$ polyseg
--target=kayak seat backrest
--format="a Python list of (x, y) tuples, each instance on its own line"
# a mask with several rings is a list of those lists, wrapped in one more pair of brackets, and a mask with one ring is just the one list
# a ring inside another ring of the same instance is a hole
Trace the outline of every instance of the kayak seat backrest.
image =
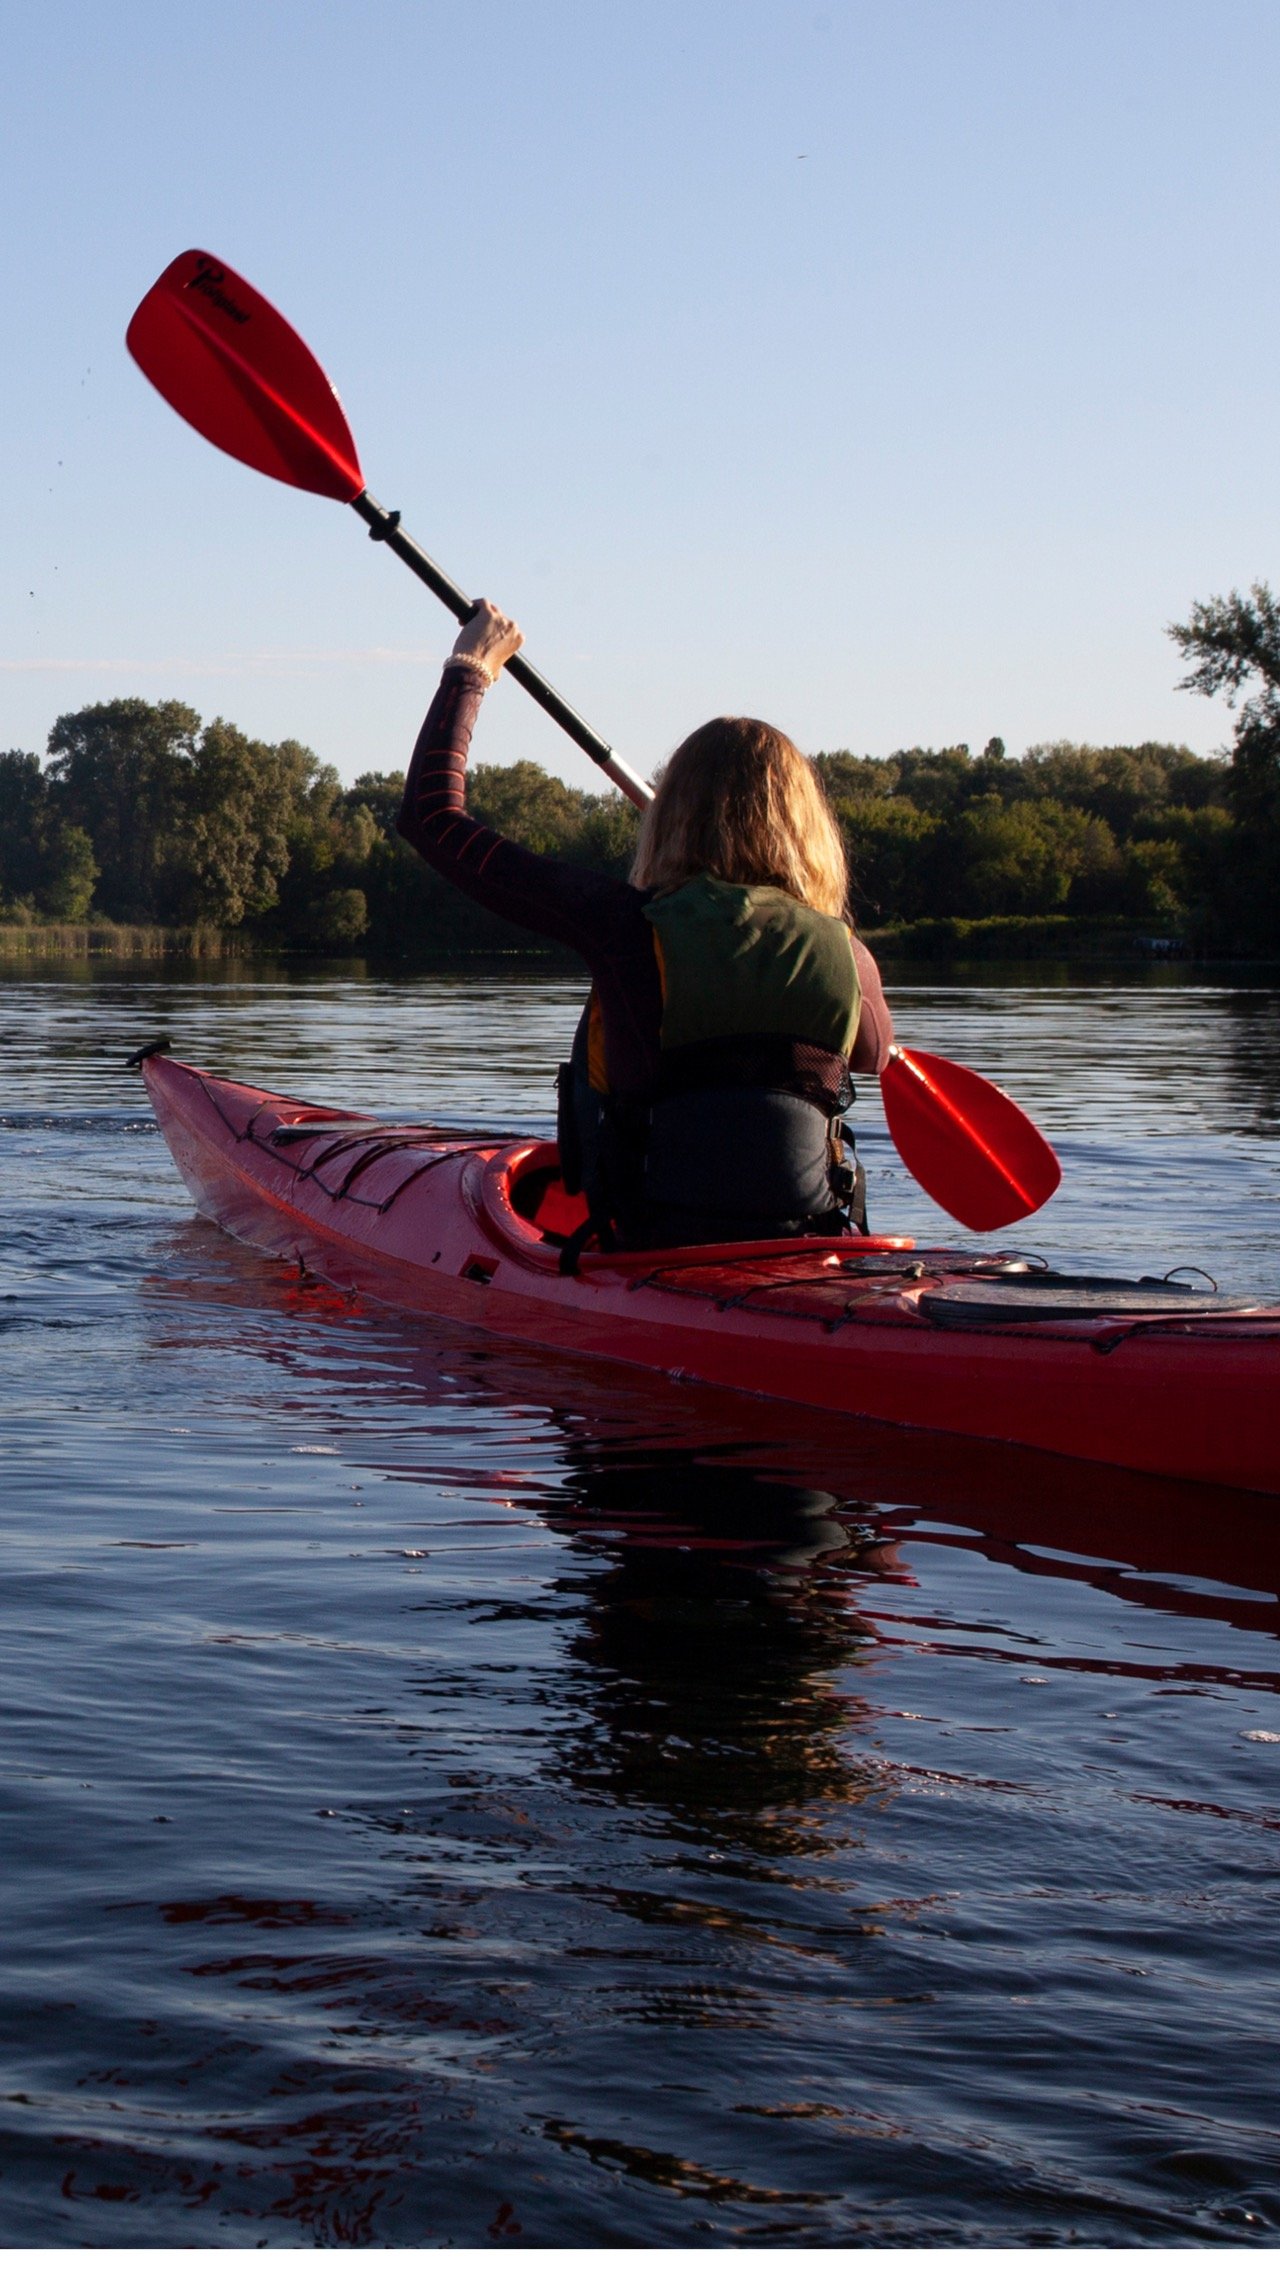
[(525, 1158), (509, 1187), (509, 1199), (514, 1212), (540, 1232), (549, 1243), (562, 1244), (586, 1221), (587, 1203), (583, 1194), (568, 1195), (561, 1181), (558, 1150), (553, 1144), (539, 1146)]

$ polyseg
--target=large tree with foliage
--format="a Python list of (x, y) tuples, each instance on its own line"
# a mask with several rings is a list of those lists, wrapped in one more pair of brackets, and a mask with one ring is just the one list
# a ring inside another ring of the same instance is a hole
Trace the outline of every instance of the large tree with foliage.
[(98, 898), (102, 911), (115, 919), (137, 923), (173, 919), (168, 886), (171, 865), (182, 844), (186, 778), (193, 764), (200, 719), (192, 708), (175, 700), (154, 705), (139, 698), (122, 698), (61, 716), (49, 736), (50, 774), (64, 818), (90, 835), (99, 869)]
[(1254, 582), (1247, 597), (1234, 590), (1225, 597), (1194, 604), (1186, 623), (1170, 625), (1169, 634), (1192, 667), (1180, 685), (1208, 696), (1222, 695), (1233, 708), (1240, 703), (1232, 750), (1232, 803), (1237, 824), (1234, 904), (1241, 943), (1273, 949), (1280, 945), (1280, 604), (1265, 583)]
[(201, 921), (232, 929), (272, 908), (295, 849), (295, 835), (317, 817), (310, 808), (322, 779), (324, 810), (338, 797), (338, 778), (299, 743), (262, 744), (221, 718), (203, 727), (198, 714), (183, 703), (123, 698), (59, 717), (48, 740), (52, 759), (44, 779), (48, 801), (62, 828), (80, 832), (98, 866), (97, 901), (101, 912), (118, 921), (187, 924)]
[(34, 753), (13, 750), (0, 754), (0, 909), (8, 920), (49, 919), (80, 922), (90, 910), (98, 869), (89, 833), (69, 820), (59, 804), (54, 786)]
[(281, 879), (290, 865), (290, 823), (319, 768), (313, 753), (294, 741), (271, 746), (252, 740), (220, 717), (203, 729), (181, 788), (180, 839), (169, 851), (169, 893), (171, 910), (187, 920), (203, 920), (231, 929), (275, 906)]
[(1266, 723), (1280, 731), (1280, 605), (1265, 583), (1254, 582), (1247, 599), (1234, 590), (1225, 597), (1193, 605), (1187, 624), (1169, 626), (1169, 635), (1194, 666), (1180, 686), (1211, 696), (1221, 693), (1232, 705), (1244, 687), (1252, 687), (1241, 717), (1248, 723)]

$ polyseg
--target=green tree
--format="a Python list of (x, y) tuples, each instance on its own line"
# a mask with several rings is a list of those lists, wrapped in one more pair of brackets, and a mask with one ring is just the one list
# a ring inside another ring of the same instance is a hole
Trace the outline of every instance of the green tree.
[(960, 744), (938, 751), (916, 748), (896, 752), (890, 762), (895, 772), (895, 786), (898, 793), (906, 795), (919, 809), (945, 816), (955, 815), (974, 794), (974, 763), (967, 744)]
[[(341, 796), (337, 775), (295, 740), (272, 745), (252, 739), (222, 717), (203, 727), (197, 713), (176, 701), (153, 705), (132, 697), (61, 716), (49, 737), (52, 759), (46, 778), (53, 830), (48, 839), (62, 899), (83, 895), (84, 856), (69, 836), (59, 852), (57, 829), (79, 831), (89, 839), (99, 874), (98, 895), (105, 913), (119, 920), (170, 923), (208, 922), (232, 929), (273, 909), (300, 842), (322, 838), (324, 864), (332, 863), (333, 810)], [(359, 853), (366, 854), (377, 828), (370, 818), (356, 829)]]
[(1174, 839), (1149, 837), (1129, 845), (1126, 854), (1126, 899), (1129, 912), (1148, 917), (1162, 924), (1181, 924), (1187, 913), (1187, 888), (1182, 848)]
[[(369, 918), (370, 861), (375, 847), (382, 840), (378, 821), (363, 794), (344, 792), (334, 767), (319, 764), (309, 752), (292, 743), (280, 747), (292, 760), (292, 784), (287, 826), (288, 864), (280, 887), (279, 906), (266, 925), (268, 934), (286, 944), (323, 945), (338, 918), (326, 907), (333, 893), (365, 893), (365, 921)], [(351, 932), (351, 900), (341, 921), (345, 944), (364, 933)]]
[(861, 918), (873, 922), (915, 919), (933, 911), (933, 878), (937, 850), (945, 829), (939, 815), (920, 811), (909, 798), (898, 796), (838, 797), (833, 804), (846, 846), (853, 902)]
[(855, 803), (864, 798), (892, 796), (897, 787), (896, 761), (857, 756), (848, 750), (816, 753), (813, 762), (833, 805), (842, 802)]
[(378, 833), (387, 837), (394, 836), (396, 821), (403, 799), (405, 776), (402, 771), (389, 773), (368, 773), (358, 776), (352, 788), (344, 794), (343, 803), (349, 810), (362, 805), (373, 817)]
[(233, 929), (273, 907), (291, 860), (290, 823), (317, 772), (318, 762), (310, 751), (294, 741), (273, 746), (254, 741), (227, 721), (217, 717), (202, 731), (182, 786), (178, 826), (165, 849), (166, 911), (171, 919), (203, 920)]
[(45, 871), (38, 902), (40, 912), (57, 921), (82, 923), (91, 911), (99, 871), (92, 842), (87, 831), (72, 823), (57, 824), (50, 833), (45, 858)]
[(19, 913), (34, 912), (36, 896), (44, 882), (46, 841), (51, 818), (47, 783), (37, 755), (12, 749), (0, 754), (0, 811), (4, 815), (0, 838), (0, 907)]
[(1169, 635), (1193, 667), (1179, 685), (1207, 696), (1222, 694), (1232, 706), (1246, 685), (1251, 691), (1241, 714), (1246, 723), (1266, 723), (1280, 729), (1280, 604), (1265, 583), (1254, 582), (1247, 599), (1234, 589), (1226, 597), (1193, 604), (1187, 623), (1169, 625)]
[(1115, 845), (1105, 821), (1050, 799), (1006, 805), (993, 793), (971, 803), (956, 825), (956, 845), (959, 861), (955, 908), (941, 911), (976, 915), (1040, 915), (1064, 911), (1073, 886), (1082, 878), (1104, 876), (1115, 861)]
[(1032, 746), (1020, 763), (1031, 793), (1088, 810), (1105, 820), (1117, 838), (1126, 839), (1144, 816), (1172, 804), (1197, 805), (1227, 801), (1229, 769), (1219, 760), (1198, 758), (1186, 747), (1151, 743), (1128, 746), (1096, 746), (1061, 742)]
[(569, 857), (603, 869), (620, 878), (627, 875), (634, 857), (640, 822), (639, 810), (621, 794), (588, 795), (584, 796), (581, 820), (567, 848)]
[(310, 937), (307, 942), (323, 949), (343, 951), (353, 947), (364, 938), (369, 926), (368, 906), (365, 893), (358, 888), (338, 887), (329, 890), (313, 903), (310, 914)]
[(1280, 945), (1280, 604), (1265, 583), (1254, 582), (1247, 597), (1236, 591), (1193, 606), (1186, 623), (1170, 625), (1168, 633), (1192, 668), (1178, 684), (1207, 696), (1222, 695), (1232, 708), (1240, 704), (1232, 749), (1231, 798), (1237, 824), (1234, 890), (1231, 894), (1234, 932), (1243, 944), (1270, 949)]
[(99, 898), (106, 913), (121, 921), (166, 920), (165, 891), (170, 854), (180, 835), (200, 718), (194, 710), (176, 700), (153, 705), (138, 698), (122, 698), (61, 716), (50, 733), (51, 777), (58, 786), (61, 817), (90, 836), (100, 871)]
[(508, 766), (480, 765), (471, 770), (468, 788), (468, 807), (476, 818), (535, 852), (563, 854), (583, 819), (584, 796), (531, 761), (519, 761)]
[(27, 920), (41, 916), (61, 921), (82, 921), (91, 909), (98, 868), (88, 832), (67, 819), (58, 802), (56, 787), (33, 753), (14, 751), (0, 754), (0, 810), (5, 816), (0, 838), (0, 911)]

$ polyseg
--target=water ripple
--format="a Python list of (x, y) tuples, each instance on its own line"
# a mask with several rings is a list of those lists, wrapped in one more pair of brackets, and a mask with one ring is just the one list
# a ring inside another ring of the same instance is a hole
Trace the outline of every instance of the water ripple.
[[(1275, 1860), (1280, 1814), (1280, 1562), (1269, 1503), (906, 1432), (777, 1410), (409, 1322), (332, 1295), (195, 1222), (122, 1058), (162, 1030), (194, 1058), (339, 1104), (546, 1128), (579, 988), (537, 968), (410, 979), (306, 972), (15, 974), (4, 1036), (0, 1633), (6, 1674), (0, 1762), (7, 1933), (0, 1987), (0, 2155), (9, 2246), (1272, 2246), (1280, 2235)], [(1067, 1174), (1033, 1241), (1055, 1259), (1145, 1268), (1193, 1259), (1231, 1288), (1275, 1292), (1280, 1015), (1266, 990), (1159, 972), (1151, 982), (904, 983), (896, 993), (904, 1036), (975, 1064), (1025, 1099), (1061, 1145)], [(859, 1100), (877, 1221), (936, 1239), (945, 1226), (893, 1158), (871, 1092)]]

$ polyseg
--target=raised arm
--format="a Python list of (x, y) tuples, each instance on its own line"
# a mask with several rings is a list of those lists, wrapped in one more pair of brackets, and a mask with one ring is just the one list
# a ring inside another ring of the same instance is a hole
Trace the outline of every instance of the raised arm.
[[(608, 952), (623, 903), (637, 899), (629, 887), (591, 869), (528, 851), (474, 818), (465, 808), (465, 776), (470, 741), (485, 690), (523, 640), (517, 625), (486, 601), (480, 602), (475, 616), (461, 630), (415, 745), (397, 825), (400, 834), (438, 871), (474, 899), (505, 918), (567, 945), (594, 966), (601, 952)], [(625, 912), (633, 924), (639, 919), (629, 905)]]

